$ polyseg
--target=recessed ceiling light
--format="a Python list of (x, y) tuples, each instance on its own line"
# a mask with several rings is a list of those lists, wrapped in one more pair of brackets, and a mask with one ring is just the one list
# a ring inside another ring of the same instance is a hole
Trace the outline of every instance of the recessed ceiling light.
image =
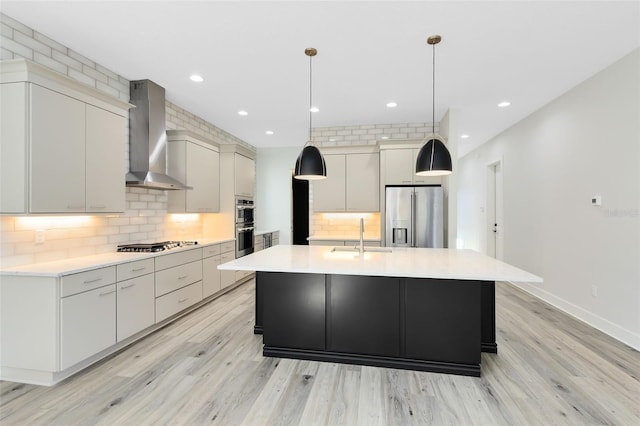
[(389, 139), (389, 136), (383, 136), (380, 138), (384, 140)]
[(238, 110), (238, 114), (242, 116), (247, 116), (248, 114), (248, 112), (244, 110), (240, 110), (239, 112)]
[(275, 132), (271, 130), (267, 130), (266, 132), (265, 130), (265, 134), (269, 135), (273, 135), (274, 133)]
[(390, 108), (394, 108), (397, 107), (398, 104), (395, 102), (390, 102), (386, 104), (386, 107)]
[(311, 107), (310, 109), (310, 112), (319, 112), (319, 108), (314, 106), (315, 107)]
[(509, 106), (512, 104), (508, 101), (502, 101), (504, 102), (500, 102), (497, 106), (501, 108), (504, 108)]
[(199, 83), (204, 81), (204, 78), (202, 76), (195, 74), (194, 74), (190, 76), (190, 80), (194, 82), (198, 82)]
[(463, 134), (459, 137), (462, 139), (466, 139), (469, 138), (469, 135), (467, 134)]

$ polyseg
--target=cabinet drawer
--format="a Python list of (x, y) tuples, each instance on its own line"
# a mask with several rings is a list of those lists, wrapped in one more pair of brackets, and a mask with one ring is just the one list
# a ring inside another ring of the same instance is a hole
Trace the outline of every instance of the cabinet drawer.
[(221, 253), (230, 252), (235, 252), (235, 241), (228, 241), (230, 242), (225, 242), (221, 244)]
[(181, 252), (158, 256), (155, 259), (155, 271), (158, 271), (195, 261), (202, 259), (202, 249), (198, 248), (198, 249), (187, 250)]
[(61, 280), (61, 297), (65, 297), (107, 285), (112, 284), (116, 282), (116, 266), (111, 266), (69, 275), (63, 276)]
[(155, 319), (157, 323), (164, 320), (177, 313), (202, 300), (202, 282), (200, 281), (156, 299)]
[(122, 281), (126, 280), (151, 273), (154, 271), (154, 258), (149, 258), (151, 259), (146, 259), (117, 265), (116, 273), (117, 281)]
[(203, 253), (203, 258), (211, 257), (212, 256), (219, 255), (221, 252), (221, 245), (219, 244), (215, 244), (209, 246), (203, 247), (202, 251)]
[(165, 294), (186, 286), (202, 279), (202, 260), (197, 260), (199, 261), (189, 263), (160, 271), (155, 274), (155, 296), (158, 297)]

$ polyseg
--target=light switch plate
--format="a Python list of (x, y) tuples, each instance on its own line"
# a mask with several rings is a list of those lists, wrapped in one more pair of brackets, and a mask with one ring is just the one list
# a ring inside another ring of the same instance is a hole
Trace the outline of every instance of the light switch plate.
[(591, 204), (594, 206), (601, 206), (602, 204), (602, 196), (600, 195), (594, 195), (591, 199)]

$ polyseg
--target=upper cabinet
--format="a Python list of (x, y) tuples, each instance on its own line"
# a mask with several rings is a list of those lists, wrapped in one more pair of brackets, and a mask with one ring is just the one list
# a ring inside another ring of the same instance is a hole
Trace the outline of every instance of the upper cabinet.
[(2, 123), (0, 137), (0, 213), (18, 214), (31, 213), (83, 213), (122, 212), (125, 208), (125, 155), (127, 139), (128, 111), (131, 105), (29, 61), (23, 59), (0, 62), (0, 119)]
[(213, 144), (204, 141), (196, 135), (186, 131), (167, 131), (168, 143), (168, 174), (183, 182), (193, 189), (170, 191), (168, 195), (168, 212), (173, 213), (211, 213), (219, 211), (220, 203), (220, 160), (218, 147)]
[(367, 148), (342, 154), (323, 152), (327, 168), (327, 179), (313, 181), (313, 211), (318, 212), (378, 212), (380, 207), (379, 198), (379, 154)]
[(417, 176), (415, 173), (416, 160), (420, 147), (418, 144), (408, 145), (404, 144), (395, 146), (385, 146), (381, 145), (381, 167), (383, 171), (383, 179), (384, 185), (418, 185), (441, 184), (442, 180), (441, 177), (435, 177)]
[(235, 195), (239, 196), (252, 198), (254, 197), (255, 177), (255, 161), (252, 159), (240, 154), (236, 153), (234, 155), (234, 167), (235, 189)]

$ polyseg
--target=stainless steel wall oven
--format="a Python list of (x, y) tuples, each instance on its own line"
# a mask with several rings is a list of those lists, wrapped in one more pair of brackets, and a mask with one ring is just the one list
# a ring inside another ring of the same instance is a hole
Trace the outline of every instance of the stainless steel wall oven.
[(236, 201), (236, 258), (238, 258), (254, 252), (254, 204), (253, 200), (244, 198), (238, 198)]

